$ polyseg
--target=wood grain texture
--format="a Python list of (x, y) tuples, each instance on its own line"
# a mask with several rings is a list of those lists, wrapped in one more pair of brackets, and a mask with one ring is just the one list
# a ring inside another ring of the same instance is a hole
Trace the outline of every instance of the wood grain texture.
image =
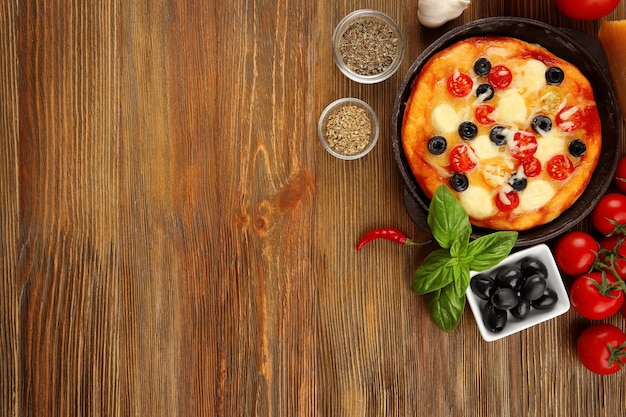
[(0, 67), (0, 161), (0, 210), (0, 353), (0, 415), (7, 417), (15, 416), (17, 411), (19, 375), (18, 366), (18, 309), (19, 287), (17, 278), (19, 249), (16, 243), (19, 230), (19, 194), (17, 177), (18, 167), (18, 140), (17, 75), (17, 1), (10, 1), (0, 5)]
[[(261, 0), (209, 2), (166, 0), (154, 2), (59, 0), (9, 1), (0, 4), (0, 254), (0, 416), (485, 416), (617, 416), (623, 414), (625, 373), (598, 378), (579, 366), (573, 346), (578, 333), (588, 324), (573, 313), (499, 342), (483, 342), (468, 309), (454, 334), (443, 334), (429, 319), (422, 299), (410, 291), (411, 274), (434, 246), (403, 248), (379, 241), (357, 253), (353, 248), (361, 233), (384, 224), (402, 229), (419, 241), (430, 238), (409, 219), (402, 201), (402, 185), (392, 155), (389, 129), (394, 98), (406, 71), (422, 50), (449, 29), (482, 17), (504, 15), (525, 16), (596, 35), (600, 22), (576, 22), (561, 16), (550, 1), (475, 1), (459, 19), (435, 30), (420, 27), (416, 21), (417, 0), (395, 2), (354, 0), (299, 2)], [(329, 44), (334, 26), (347, 12), (364, 7), (379, 9), (395, 19), (406, 37), (408, 52), (398, 74), (383, 83), (363, 86), (347, 80), (334, 65)], [(338, 161), (323, 150), (316, 136), (317, 117), (328, 103), (343, 96), (359, 96), (374, 107), (384, 129), (373, 153), (358, 161)], [(626, 19), (626, 5), (621, 3), (609, 19)], [(624, 321), (617, 316), (611, 321), (624, 329)]]

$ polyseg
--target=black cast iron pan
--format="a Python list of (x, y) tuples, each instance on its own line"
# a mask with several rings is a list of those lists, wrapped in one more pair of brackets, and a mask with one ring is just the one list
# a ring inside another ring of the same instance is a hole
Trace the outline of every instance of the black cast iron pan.
[[(401, 133), (405, 104), (410, 95), (414, 81), (425, 63), (437, 52), (461, 40), (469, 37), (494, 35), (514, 37), (532, 43), (538, 43), (556, 55), (576, 65), (592, 84), (602, 124), (603, 141), (599, 163), (586, 189), (580, 197), (571, 207), (550, 223), (520, 232), (516, 246), (520, 247), (542, 243), (570, 229), (591, 212), (610, 185), (618, 160), (621, 155), (622, 117), (609, 75), (605, 56), (601, 47), (596, 40), (578, 31), (557, 28), (542, 22), (529, 19), (513, 17), (495, 17), (477, 20), (448, 32), (424, 50), (410, 68), (402, 83), (395, 101), (392, 116), (392, 143), (395, 160), (404, 183), (404, 198), (408, 213), (415, 222), (423, 228), (428, 229), (426, 221), (430, 201), (416, 181), (405, 157), (401, 141)], [(492, 230), (474, 227), (472, 237), (475, 238), (492, 232)]]

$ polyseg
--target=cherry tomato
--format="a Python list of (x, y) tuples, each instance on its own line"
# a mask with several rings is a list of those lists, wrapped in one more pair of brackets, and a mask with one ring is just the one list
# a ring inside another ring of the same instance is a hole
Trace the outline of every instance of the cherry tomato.
[(614, 184), (622, 193), (626, 193), (626, 157), (622, 157), (618, 162), (617, 168), (613, 180)]
[(488, 81), (495, 89), (500, 90), (504, 89), (510, 85), (512, 81), (512, 74), (511, 70), (507, 67), (503, 65), (497, 65), (492, 68), (488, 75)]
[(550, 159), (547, 164), (547, 168), (549, 176), (554, 179), (559, 180), (563, 180), (567, 178), (574, 170), (574, 166), (571, 160), (567, 156), (563, 155), (557, 155)]
[(619, 311), (623, 304), (624, 300), (624, 292), (616, 285), (619, 281), (611, 274), (594, 271), (582, 275), (575, 279), (570, 289), (570, 301), (572, 306), (582, 317), (592, 320), (601, 320), (612, 316)]
[(537, 176), (541, 173), (542, 167), (541, 168), (541, 163), (537, 158), (533, 157), (532, 157), (522, 162), (525, 175), (528, 177), (533, 177)]
[(508, 212), (513, 210), (519, 206), (520, 200), (518, 195), (516, 191), (511, 191), (507, 193), (498, 193), (495, 198), (495, 202), (498, 209), (504, 212)]
[(490, 125), (496, 122), (490, 117), (494, 113), (495, 109), (494, 107), (488, 104), (482, 104), (477, 106), (475, 110), (475, 117), (478, 123), (482, 125)]
[(615, 272), (620, 279), (626, 279), (626, 237), (615, 234), (615, 235), (602, 237), (599, 242), (601, 253), (601, 259), (603, 263), (610, 267), (614, 268)]
[(469, 145), (461, 144), (452, 149), (450, 156), (450, 162), (454, 171), (459, 172), (466, 172), (472, 169), (476, 166), (476, 157), (473, 150)]
[(577, 129), (581, 125), (582, 117), (582, 113), (580, 109), (576, 106), (566, 106), (560, 110), (556, 116), (555, 120), (557, 125), (565, 132), (571, 132)]
[(554, 0), (556, 7), (565, 15), (573, 19), (584, 20), (594, 20), (599, 19), (611, 13), (616, 8), (620, 1), (621, 0)]
[(447, 84), (448, 91), (455, 97), (461, 98), (467, 96), (472, 90), (473, 86), (473, 82), (470, 76), (466, 74), (455, 71), (448, 79)]
[(513, 157), (521, 161), (527, 160), (532, 157), (536, 152), (538, 147), (536, 137), (532, 133), (521, 131), (517, 131), (514, 135), (513, 143), (510, 149), (510, 152)]
[(581, 108), (577, 106), (566, 106), (562, 109), (561, 109), (555, 118), (555, 122), (559, 128), (565, 132), (571, 132), (580, 128), (583, 128), (587, 130), (594, 130), (598, 128), (596, 125), (599, 121), (598, 114), (596, 106), (592, 106)]
[(599, 202), (593, 210), (591, 216), (592, 225), (601, 233), (605, 235), (608, 235), (613, 232), (617, 224), (626, 224), (626, 195), (615, 193), (607, 193), (601, 198)]
[(497, 157), (486, 161), (484, 161), (481, 173), (483, 179), (487, 184), (496, 189), (501, 187), (509, 181), (511, 169), (506, 161), (503, 158)]
[(616, 326), (606, 323), (599, 323), (587, 327), (579, 336), (577, 342), (577, 354), (583, 365), (592, 372), (602, 375), (617, 373), (626, 362), (626, 334)]
[(573, 231), (565, 234), (558, 240), (554, 248), (554, 254), (557, 264), (563, 273), (570, 276), (577, 276), (589, 272), (596, 258), (596, 255), (599, 249), (599, 245), (593, 237), (585, 232)]

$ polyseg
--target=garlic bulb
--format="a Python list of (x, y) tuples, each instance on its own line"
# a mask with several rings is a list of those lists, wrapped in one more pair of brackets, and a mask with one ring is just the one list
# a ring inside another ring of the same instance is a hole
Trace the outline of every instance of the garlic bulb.
[(459, 17), (470, 4), (470, 0), (418, 0), (418, 19), (420, 23), (426, 27), (433, 28), (441, 26), (447, 22)]

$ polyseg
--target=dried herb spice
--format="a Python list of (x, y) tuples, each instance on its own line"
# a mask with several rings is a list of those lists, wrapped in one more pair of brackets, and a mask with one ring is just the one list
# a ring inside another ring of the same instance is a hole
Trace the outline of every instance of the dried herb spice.
[(363, 151), (370, 142), (372, 134), (372, 122), (366, 110), (360, 107), (353, 105), (346, 105), (337, 109), (329, 116), (324, 134), (328, 145), (335, 151), (344, 155), (354, 155)]
[(349, 26), (340, 38), (338, 50), (346, 66), (356, 73), (363, 76), (370, 76), (377, 75), (386, 71), (392, 64), (397, 56), (399, 40), (391, 26), (381, 20), (373, 18), (364, 18), (356, 21)]

